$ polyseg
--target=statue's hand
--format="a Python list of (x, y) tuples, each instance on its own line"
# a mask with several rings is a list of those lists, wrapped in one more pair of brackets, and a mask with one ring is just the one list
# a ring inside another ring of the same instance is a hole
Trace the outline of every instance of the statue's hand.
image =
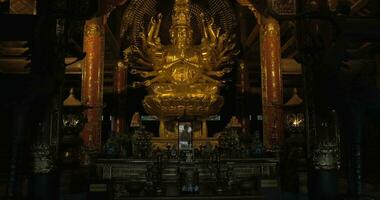
[(150, 77), (158, 75), (157, 74), (157, 72), (153, 71), (147, 72), (149, 71), (143, 71), (135, 69), (131, 69), (130, 72), (132, 74), (136, 75), (136, 74), (141, 76), (142, 78), (146, 78)]
[(153, 83), (152, 82), (151, 80), (148, 80), (144, 81), (144, 86), (148, 87), (149, 86)]
[(157, 16), (157, 19), (151, 18), (151, 21), (149, 25), (149, 29), (147, 37), (147, 44), (153, 47), (156, 47), (161, 45), (160, 42), (158, 35), (161, 24), (162, 19), (162, 15), (160, 12)]
[(153, 39), (156, 41), (158, 37), (159, 30), (161, 25), (162, 19), (162, 15), (160, 12), (157, 16), (157, 19), (156, 24), (157, 22), (154, 32)]
[(216, 33), (214, 31), (212, 27), (214, 23), (214, 19), (212, 17), (210, 21), (210, 22), (207, 26), (208, 34), (210, 39), (209, 41), (209, 45), (211, 46), (215, 46), (217, 39)]
[(145, 85), (141, 82), (133, 82), (131, 86), (130, 84), (130, 87), (135, 88), (139, 88)]
[(210, 71), (206, 74), (210, 76), (215, 76), (219, 78), (223, 77), (224, 75), (231, 72), (232, 70), (232, 68), (225, 68), (219, 71)]
[(227, 68), (229, 67), (225, 68), (222, 70), (224, 74), (230, 73), (232, 70), (232, 68)]

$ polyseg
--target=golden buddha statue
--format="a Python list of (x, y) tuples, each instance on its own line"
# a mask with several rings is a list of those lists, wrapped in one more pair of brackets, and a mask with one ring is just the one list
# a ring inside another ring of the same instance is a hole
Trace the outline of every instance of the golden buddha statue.
[(172, 24), (169, 31), (171, 40), (171, 45), (162, 45), (158, 35), (162, 18), (160, 13), (157, 17), (151, 19), (147, 32), (142, 31), (140, 35), (142, 43), (141, 48), (133, 46), (123, 51), (127, 60), (130, 54), (138, 55), (137, 63), (149, 68), (151, 71), (135, 70), (131, 70), (131, 74), (136, 74), (146, 79), (144, 82), (134, 82), (133, 87), (143, 86), (147, 87), (149, 93), (145, 98), (143, 102), (145, 108), (148, 113), (161, 117), (180, 116), (184, 114), (194, 116), (201, 116), (205, 117), (217, 113), (223, 104), (223, 98), (219, 94), (219, 89), (223, 83), (221, 79), (225, 74), (230, 72), (232, 68), (226, 67), (232, 56), (238, 53), (235, 49), (235, 45), (232, 41), (234, 37), (226, 33), (220, 34), (220, 28), (213, 30), (213, 18), (207, 23), (204, 16), (202, 22), (203, 30), (201, 44), (197, 45), (192, 44), (193, 31), (190, 22), (190, 15), (189, 0), (175, 0), (172, 18)]

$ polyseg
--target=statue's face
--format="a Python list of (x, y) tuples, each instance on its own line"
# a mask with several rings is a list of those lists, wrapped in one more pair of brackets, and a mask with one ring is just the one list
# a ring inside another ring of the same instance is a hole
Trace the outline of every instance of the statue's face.
[(184, 27), (178, 26), (180, 27), (175, 27), (171, 29), (171, 40), (172, 44), (177, 45), (177, 44), (184, 45), (189, 45), (191, 42), (192, 38), (192, 34), (191, 29), (190, 31), (188, 27)]

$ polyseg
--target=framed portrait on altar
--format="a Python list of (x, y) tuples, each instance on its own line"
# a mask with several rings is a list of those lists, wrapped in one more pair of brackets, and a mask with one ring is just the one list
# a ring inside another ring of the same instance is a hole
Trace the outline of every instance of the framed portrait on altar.
[(188, 150), (192, 149), (192, 142), (193, 130), (192, 123), (190, 122), (179, 122), (178, 125), (178, 134), (179, 132), (178, 138), (179, 150)]

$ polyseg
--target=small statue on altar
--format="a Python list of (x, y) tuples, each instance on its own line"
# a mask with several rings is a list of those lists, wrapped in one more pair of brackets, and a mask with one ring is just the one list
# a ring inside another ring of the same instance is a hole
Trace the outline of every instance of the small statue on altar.
[(231, 158), (239, 155), (239, 130), (241, 127), (241, 125), (239, 121), (236, 116), (233, 116), (230, 121), (225, 128), (220, 134), (219, 139), (219, 144), (221, 152), (224, 156)]
[(151, 155), (152, 147), (152, 143), (151, 141), (153, 134), (147, 131), (146, 131), (144, 126), (142, 126), (138, 129), (136, 129), (136, 130), (132, 138), (133, 138), (133, 151), (134, 155), (139, 157), (140, 158), (146, 158), (150, 156)]
[(141, 118), (139, 112), (135, 112), (132, 117), (131, 123), (130, 124), (130, 128), (132, 129), (129, 134), (133, 135), (132, 136), (132, 143), (133, 147), (132, 152), (133, 150), (133, 156), (136, 156), (140, 158), (146, 158), (152, 155), (152, 144), (151, 139), (152, 141), (153, 134), (147, 131), (141, 122)]
[(242, 126), (239, 120), (236, 116), (232, 116), (229, 122), (226, 127), (227, 128), (241, 128)]
[(141, 127), (142, 123), (141, 122), (141, 118), (139, 112), (135, 112), (132, 117), (132, 119), (130, 125), (131, 128), (137, 128)]

